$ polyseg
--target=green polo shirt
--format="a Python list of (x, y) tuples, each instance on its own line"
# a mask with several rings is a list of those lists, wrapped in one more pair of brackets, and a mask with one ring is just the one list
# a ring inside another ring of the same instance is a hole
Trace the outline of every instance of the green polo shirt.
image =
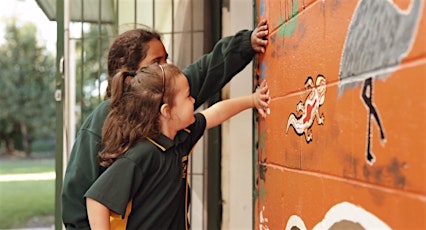
[(126, 207), (130, 200), (132, 202), (131, 212), (128, 217), (127, 224), (127, 229), (171, 229), (176, 230), (180, 229), (184, 230), (186, 217), (185, 208), (186, 202), (186, 169), (187, 157), (191, 150), (204, 133), (206, 125), (205, 117), (200, 113), (195, 114), (195, 122), (188, 128), (179, 132), (173, 141), (163, 135), (154, 140), (150, 139), (142, 142), (133, 147), (127, 152), (116, 160), (95, 182), (89, 189), (85, 195), (103, 204), (116, 213), (125, 216)]

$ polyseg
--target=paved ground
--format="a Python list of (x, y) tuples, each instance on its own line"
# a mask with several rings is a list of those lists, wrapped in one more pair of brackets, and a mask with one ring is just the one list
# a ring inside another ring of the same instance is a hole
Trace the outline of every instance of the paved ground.
[[(54, 180), (56, 176), (53, 170), (51, 172), (37, 173), (16, 174), (0, 175), (0, 185), (2, 181), (3, 182), (33, 181), (48, 180)], [(45, 216), (30, 219), (28, 223), (22, 226), (27, 226), (27, 227), (8, 229), (7, 230), (53, 230), (55, 229), (54, 225), (53, 227), (54, 219), (53, 215), (49, 216)], [(8, 154), (4, 154), (0, 151), (0, 162), (2, 163), (10, 161), (27, 160), (31, 160), (26, 158), (25, 159), (25, 155), (21, 153)], [(34, 160), (55, 160), (52, 158), (39, 157), (39, 154), (34, 156)], [(6, 229), (0, 227), (0, 230), (6, 230)], [(0, 192), (1, 194), (1, 187)]]
[(45, 173), (41, 173), (21, 174), (16, 174), (0, 175), (0, 182), (5, 181), (21, 181), (40, 180), (54, 180), (55, 178), (55, 172), (49, 172)]
[(54, 230), (54, 226), (50, 227), (52, 228), (27, 228), (13, 229), (8, 229), (11, 230)]
[[(48, 173), (42, 173), (22, 174), (18, 174), (0, 175), (0, 182), (5, 181), (20, 181), (41, 180), (50, 180), (55, 179), (55, 174), (54, 172), (50, 172)], [(39, 227), (29, 228), (9, 229), (10, 230), (55, 230), (54, 226), (50, 226), (52, 227)], [(45, 225), (38, 223), (33, 224), (36, 226), (41, 225)]]

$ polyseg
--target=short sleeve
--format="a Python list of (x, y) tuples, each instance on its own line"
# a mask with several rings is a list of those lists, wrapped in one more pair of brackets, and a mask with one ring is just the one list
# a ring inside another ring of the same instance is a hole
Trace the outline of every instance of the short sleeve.
[(197, 113), (193, 116), (195, 116), (195, 122), (192, 124), (187, 128), (190, 132), (190, 134), (186, 141), (185, 141), (187, 146), (191, 146), (189, 147), (192, 148), (202, 136), (204, 134), (206, 127), (206, 120), (203, 114), (199, 113)]
[(123, 216), (125, 215), (126, 207), (132, 196), (132, 188), (139, 186), (134, 183), (142, 184), (142, 174), (139, 169), (133, 161), (125, 157), (121, 157), (114, 162), (95, 182), (86, 193), (84, 197), (89, 197), (101, 203), (113, 211)]

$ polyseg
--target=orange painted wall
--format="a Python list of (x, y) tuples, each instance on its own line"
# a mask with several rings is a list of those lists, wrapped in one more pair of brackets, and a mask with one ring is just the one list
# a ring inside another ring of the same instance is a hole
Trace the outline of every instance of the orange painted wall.
[(256, 0), (256, 19), (267, 18), (270, 30), (269, 41), (266, 53), (258, 58), (256, 70), (259, 80), (267, 79), (272, 99), (270, 106), (271, 113), (267, 118), (258, 122), (258, 146), (255, 169), (255, 229), (324, 229), (357, 227), (367, 229), (426, 229), (426, 23), (426, 1), (420, 0)]

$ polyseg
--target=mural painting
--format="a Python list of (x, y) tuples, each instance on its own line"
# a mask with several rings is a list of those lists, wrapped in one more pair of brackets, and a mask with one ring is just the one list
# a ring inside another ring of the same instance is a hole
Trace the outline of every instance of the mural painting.
[(373, 80), (375, 80), (389, 77), (395, 69), (397, 69), (402, 60), (410, 49), (419, 24), (419, 14), (421, 10), (422, 0), (413, 0), (409, 9), (405, 11), (401, 10), (390, 1), (386, 0), (374, 1), (362, 0), (358, 4), (351, 22), (346, 39), (341, 61), (339, 75), (339, 94), (343, 94), (347, 87), (356, 87), (364, 81), (361, 95), (364, 102), (368, 109), (368, 127), (367, 140), (366, 159), (368, 163), (373, 164), (375, 160), (375, 156), (371, 151), (371, 118), (374, 118), (380, 131), (380, 139), (383, 143), (386, 141), (383, 128), (376, 108), (373, 104)]
[(310, 75), (306, 81), (305, 87), (308, 92), (308, 95), (304, 102), (300, 101), (299, 102), (296, 107), (297, 114), (291, 113), (288, 119), (286, 133), (288, 133), (289, 127), (292, 126), (298, 135), (305, 134), (306, 140), (309, 143), (312, 139), (313, 134), (311, 128), (316, 118), (318, 125), (324, 125), (324, 115), (320, 114), (319, 107), (323, 104), (325, 100), (326, 84), (326, 80), (324, 76), (318, 75), (315, 82)]
[(426, 134), (422, 131), (426, 129), (426, 71), (426, 5), (424, 0), (367, 0), (351, 1), (329, 0), (256, 0), (256, 18), (267, 18), (270, 27), (269, 44), (265, 54), (259, 57), (256, 71), (259, 80), (267, 79), (272, 99), (270, 106), (271, 115), (258, 123), (258, 146), (255, 157), (255, 229), (426, 229)]
[[(313, 230), (332, 229), (349, 229), (356, 230), (371, 229), (390, 230), (391, 228), (384, 223), (375, 216), (362, 208), (348, 202), (342, 202), (332, 207), (327, 212), (322, 220), (317, 224), (313, 228)], [(307, 229), (303, 221), (299, 216), (293, 215), (288, 219), (287, 224), (285, 230), (305, 230)]]

